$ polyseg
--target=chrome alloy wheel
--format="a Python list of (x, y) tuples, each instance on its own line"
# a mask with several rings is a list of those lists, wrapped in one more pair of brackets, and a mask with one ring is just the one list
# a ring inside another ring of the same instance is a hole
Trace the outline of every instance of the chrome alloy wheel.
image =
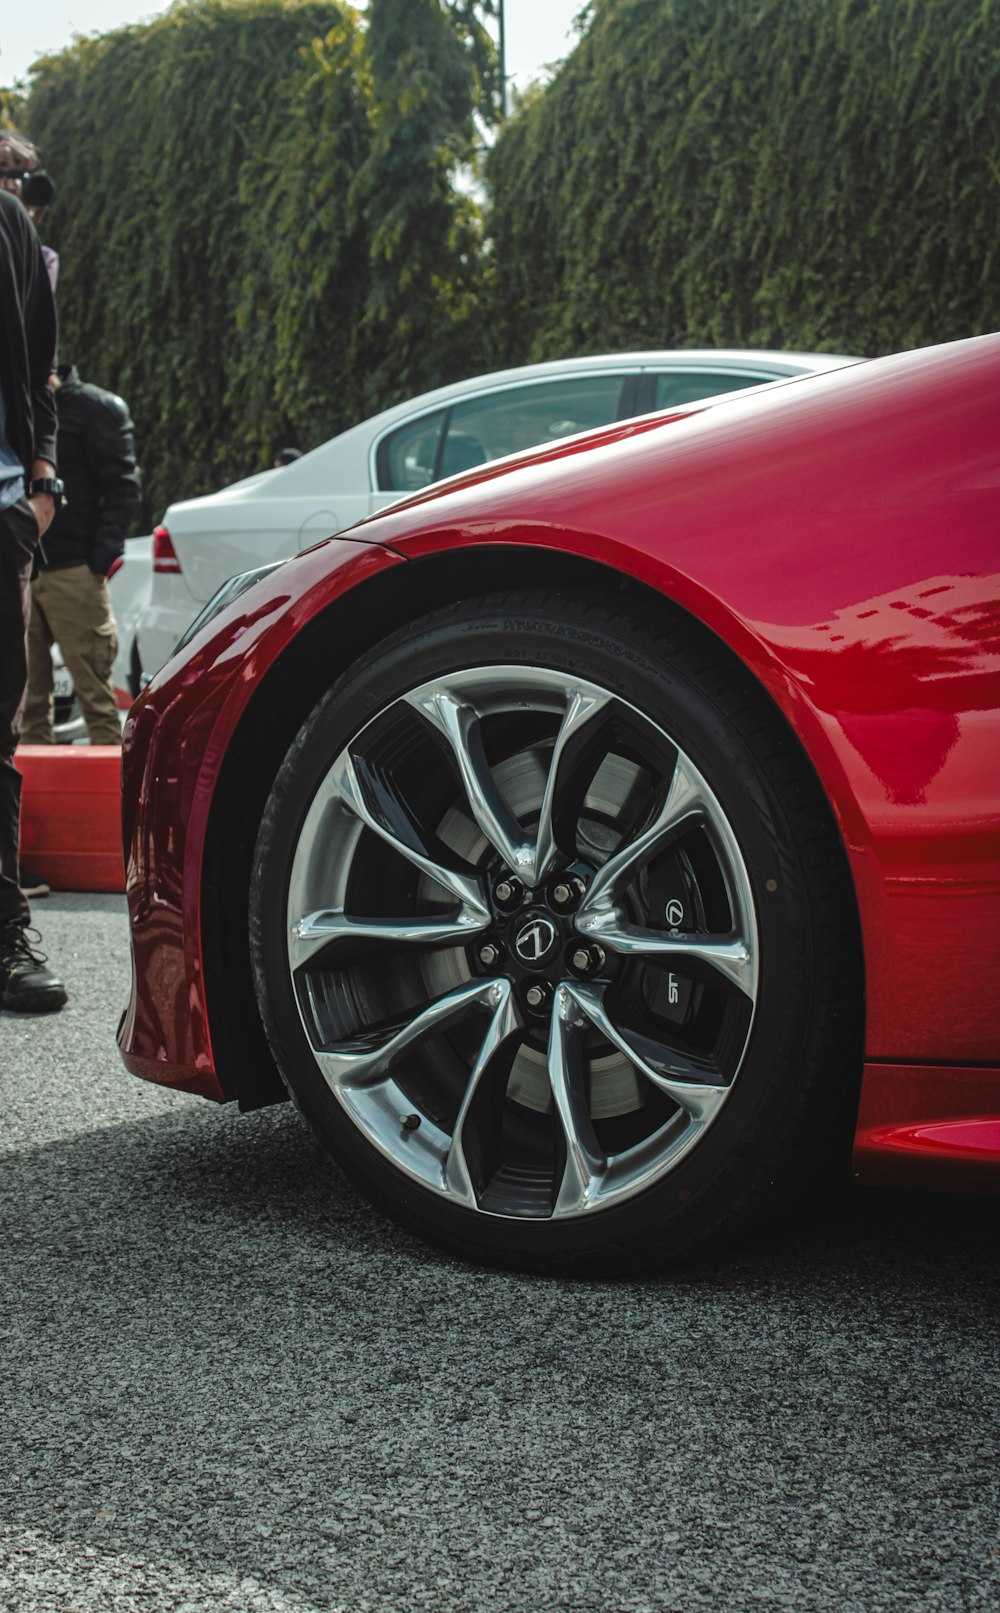
[(493, 1216), (555, 1219), (580, 1217), (624, 1202), (660, 1181), (712, 1126), (741, 1071), (758, 989), (758, 929), (746, 864), (725, 812), (695, 763), (656, 721), (605, 688), (541, 668), (512, 664), (459, 670), (409, 690), (368, 721), (328, 767), (300, 825), (286, 891), (287, 961), (302, 1027), (320, 1075), (356, 1129), (399, 1171), (453, 1205)]

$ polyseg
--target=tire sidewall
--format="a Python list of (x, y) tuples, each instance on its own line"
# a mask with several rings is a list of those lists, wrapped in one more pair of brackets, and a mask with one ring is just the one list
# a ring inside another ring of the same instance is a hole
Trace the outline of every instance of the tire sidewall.
[[(770, 1163), (782, 1150), (786, 1120), (796, 1112), (796, 1072), (808, 1026), (815, 961), (807, 882), (778, 788), (733, 713), (733, 669), (707, 654), (696, 636), (639, 618), (599, 626), (568, 597), (539, 606), (525, 600), (473, 602), (441, 613), (388, 640), (337, 681), (308, 718), (279, 772), (258, 838), (250, 900), (253, 961), (264, 1021), (282, 1074), (297, 1105), (329, 1151), (377, 1202), (408, 1227), (461, 1250), (519, 1263), (642, 1249), (650, 1243), (697, 1243), (726, 1214), (736, 1193), (749, 1202), (773, 1173)], [(707, 779), (736, 837), (747, 868), (756, 911), (760, 958), (758, 999), (749, 1043), (732, 1091), (707, 1132), (656, 1184), (622, 1203), (569, 1220), (525, 1222), (466, 1210), (419, 1185), (393, 1166), (353, 1123), (320, 1074), (301, 1022), (288, 967), (286, 902), (294, 853), (309, 806), (333, 759), (370, 720), (408, 690), (450, 672), (505, 662), (540, 666), (599, 684), (658, 723)], [(759, 693), (745, 675), (747, 709), (759, 720)], [(780, 753), (783, 736), (772, 724), (771, 747)]]

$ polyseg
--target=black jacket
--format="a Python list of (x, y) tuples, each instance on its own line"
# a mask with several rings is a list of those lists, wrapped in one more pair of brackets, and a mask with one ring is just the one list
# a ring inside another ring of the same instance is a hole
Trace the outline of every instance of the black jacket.
[(0, 190), (0, 378), (6, 413), (6, 433), (28, 477), (35, 458), (56, 462), (56, 407), (47, 381), (55, 359), (57, 333), (54, 301), (38, 238), (24, 206), (14, 195)]
[(66, 503), (58, 512), (45, 537), (43, 569), (52, 570), (87, 564), (97, 574), (106, 575), (114, 560), (123, 552), (125, 534), (139, 510), (141, 493), (139, 472), (136, 463), (132, 423), (126, 403), (118, 396), (90, 383), (82, 382), (75, 367), (60, 364), (58, 371), (61, 383), (55, 394), (58, 414), (59, 471), (65, 485)]

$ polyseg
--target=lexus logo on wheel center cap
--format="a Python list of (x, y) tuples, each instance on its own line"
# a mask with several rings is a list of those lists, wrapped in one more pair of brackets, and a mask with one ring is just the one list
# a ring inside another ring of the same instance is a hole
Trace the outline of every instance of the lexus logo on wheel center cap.
[(519, 958), (527, 964), (537, 963), (547, 956), (555, 944), (558, 932), (554, 923), (543, 915), (536, 915), (523, 925), (514, 938), (514, 948)]

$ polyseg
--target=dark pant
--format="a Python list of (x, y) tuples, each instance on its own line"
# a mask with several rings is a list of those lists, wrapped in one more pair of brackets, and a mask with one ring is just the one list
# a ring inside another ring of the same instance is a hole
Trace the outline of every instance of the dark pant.
[(29, 919), (28, 903), (18, 887), (19, 827), (21, 776), (13, 765), (27, 680), (27, 628), (29, 616), (29, 585), (40, 533), (31, 506), (23, 499), (0, 512), (0, 928), (13, 921), (24, 925)]

